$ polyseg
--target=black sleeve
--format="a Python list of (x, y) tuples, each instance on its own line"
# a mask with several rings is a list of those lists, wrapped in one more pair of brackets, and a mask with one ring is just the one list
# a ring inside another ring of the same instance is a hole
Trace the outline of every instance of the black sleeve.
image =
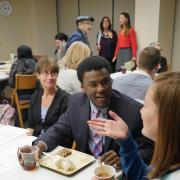
[(47, 130), (42, 136), (37, 139), (36, 140), (35, 142), (39, 141), (43, 141), (47, 146), (49, 151), (53, 150), (56, 146), (60, 145), (66, 147), (72, 147), (73, 139), (73, 137), (71, 127), (71, 123), (70, 123), (72, 118), (71, 116), (71, 112), (68, 108), (67, 111), (59, 117), (58, 121), (52, 126), (49, 128)]
[(36, 96), (34, 95), (32, 95), (30, 101), (30, 107), (28, 111), (28, 127), (34, 129), (35, 127), (35, 121), (33, 112), (34, 104), (34, 99), (36, 99)]
[(112, 33), (113, 33), (112, 44), (113, 54), (114, 54), (116, 47), (118, 38), (117, 35), (116, 31), (113, 30)]
[(154, 146), (154, 142), (151, 140), (142, 135), (142, 130), (143, 126), (141, 117), (140, 113), (138, 113), (136, 119), (136, 124), (135, 128), (132, 133), (133, 138), (136, 142), (138, 146), (138, 151), (141, 157), (144, 161), (146, 164), (150, 164), (152, 157)]
[(17, 64), (12, 64), (9, 76), (8, 83), (13, 89), (15, 86), (15, 76), (17, 72), (16, 65)]

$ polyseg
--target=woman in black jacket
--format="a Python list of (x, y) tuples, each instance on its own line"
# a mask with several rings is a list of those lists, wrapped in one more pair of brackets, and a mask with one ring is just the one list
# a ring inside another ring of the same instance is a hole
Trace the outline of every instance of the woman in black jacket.
[(97, 48), (99, 52), (99, 55), (105, 57), (107, 59), (111, 66), (112, 70), (113, 73), (115, 69), (114, 64), (112, 61), (116, 47), (117, 41), (117, 33), (112, 29), (111, 25), (110, 18), (106, 16), (104, 16), (101, 21), (100, 24), (100, 30), (97, 35), (97, 39), (96, 42)]
[(42, 90), (38, 91), (35, 92), (31, 98), (30, 104), (29, 115), (29, 129), (30, 127), (33, 131), (33, 135), (35, 136), (39, 136), (43, 133), (58, 120), (59, 116), (65, 112), (67, 107), (68, 98), (69, 94), (57, 87), (56, 86), (56, 82), (58, 75), (59, 69), (58, 65), (54, 59), (45, 58), (40, 60), (39, 60), (36, 67), (37, 76), (41, 84)]

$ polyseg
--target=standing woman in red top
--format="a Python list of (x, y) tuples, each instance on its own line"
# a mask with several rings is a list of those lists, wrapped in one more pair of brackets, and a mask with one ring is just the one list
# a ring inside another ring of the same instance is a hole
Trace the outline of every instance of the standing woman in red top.
[(118, 35), (118, 41), (117, 43), (115, 52), (114, 57), (112, 60), (112, 62), (115, 62), (116, 60), (116, 71), (117, 71), (121, 70), (121, 66), (125, 65), (123, 64), (131, 60), (134, 61), (136, 61), (136, 54), (137, 48), (136, 35), (135, 30), (131, 27), (130, 22), (130, 17), (128, 13), (126, 12), (122, 12), (120, 15), (119, 19), (120, 27), (120, 31)]

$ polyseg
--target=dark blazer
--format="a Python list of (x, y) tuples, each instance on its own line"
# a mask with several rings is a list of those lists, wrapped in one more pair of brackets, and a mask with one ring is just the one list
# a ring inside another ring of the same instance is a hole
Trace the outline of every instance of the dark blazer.
[(45, 117), (44, 123), (42, 122), (41, 117), (41, 104), (43, 92), (42, 90), (40, 91), (36, 91), (31, 98), (30, 103), (29, 115), (29, 119), (28, 124), (29, 122), (29, 127), (34, 129), (33, 135), (35, 136), (39, 136), (42, 130), (46, 131), (49, 127), (56, 123), (56, 122), (61, 114), (62, 114), (66, 111), (69, 94), (59, 88), (58, 89), (50, 106)]
[(67, 51), (67, 50), (70, 46), (71, 44), (75, 42), (80, 41), (84, 43), (89, 46), (90, 49), (90, 45), (88, 40), (86, 36), (85, 38), (85, 36), (81, 31), (80, 29), (76, 29), (78, 30), (74, 32), (69, 38), (66, 44), (65, 50)]
[[(53, 149), (58, 145), (69, 147), (71, 146), (74, 139), (77, 145), (77, 150), (87, 153), (91, 154), (88, 146), (89, 132), (89, 128), (87, 122), (90, 118), (90, 102), (85, 93), (77, 93), (79, 94), (74, 94), (69, 98), (68, 107), (66, 113), (60, 116), (59, 120), (40, 137), (35, 141), (42, 141), (46, 143), (49, 151)], [(112, 93), (109, 109), (117, 113), (127, 124), (132, 133), (133, 138), (138, 144), (140, 153), (146, 162), (151, 159), (152, 147), (152, 142), (143, 136), (142, 136), (141, 132), (142, 126), (142, 122), (139, 111), (142, 106), (141, 104), (125, 95), (113, 90)], [(105, 144), (102, 151), (106, 152), (112, 149), (118, 152), (119, 147), (114, 140), (108, 137), (105, 137)]]

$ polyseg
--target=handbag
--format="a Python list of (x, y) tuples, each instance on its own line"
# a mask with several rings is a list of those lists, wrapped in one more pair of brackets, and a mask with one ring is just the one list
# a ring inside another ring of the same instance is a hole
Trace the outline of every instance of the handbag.
[(124, 65), (126, 69), (126, 70), (130, 71), (134, 68), (136, 64), (135, 65), (135, 61), (131, 61), (133, 60), (129, 61), (125, 63), (124, 64)]
[(14, 126), (15, 123), (14, 122), (15, 108), (11, 106), (7, 100), (3, 100), (2, 104), (0, 104), (0, 124), (9, 125)]

